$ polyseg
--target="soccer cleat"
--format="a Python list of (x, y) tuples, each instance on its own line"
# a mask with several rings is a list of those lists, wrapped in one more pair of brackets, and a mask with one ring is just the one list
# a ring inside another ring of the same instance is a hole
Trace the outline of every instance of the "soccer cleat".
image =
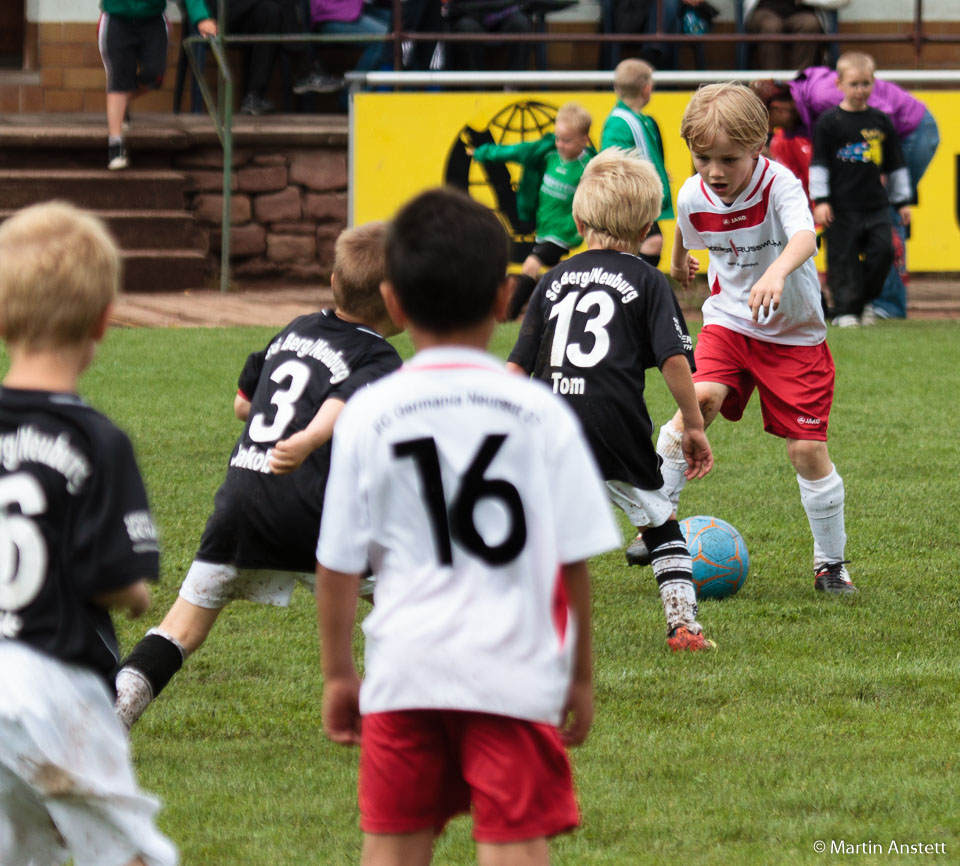
[(117, 144), (112, 144), (108, 146), (108, 170), (119, 170), (126, 169), (129, 165), (129, 154), (124, 141)]
[(834, 595), (845, 595), (858, 593), (857, 589), (852, 583), (846, 566), (847, 560), (837, 562), (823, 563), (815, 568), (815, 590)]
[(707, 651), (716, 649), (716, 643), (704, 637), (702, 633), (694, 633), (684, 626), (679, 626), (668, 633), (667, 643), (672, 652), (685, 651)]
[(864, 307), (860, 320), (861, 326), (868, 327), (876, 325), (877, 321), (877, 313), (875, 307), (871, 304), (869, 304)]
[(626, 550), (625, 555), (628, 565), (633, 565), (646, 566), (651, 564), (651, 556), (641, 536), (639, 534)]

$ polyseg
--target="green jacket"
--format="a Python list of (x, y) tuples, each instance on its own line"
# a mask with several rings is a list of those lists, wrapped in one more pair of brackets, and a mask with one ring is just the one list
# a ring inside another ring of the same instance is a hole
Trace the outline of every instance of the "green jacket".
[[(101, 9), (106, 13), (123, 17), (138, 18), (146, 18), (159, 16), (165, 13), (168, 0), (101, 0)], [(187, 12), (191, 22), (195, 24), (202, 20), (210, 18), (211, 16), (203, 0), (186, 0)]]
[[(480, 162), (503, 162), (510, 161), (519, 163), (523, 168), (516, 192), (517, 214), (521, 220), (532, 222), (536, 219), (539, 193), (543, 180), (545, 161), (548, 155), (556, 149), (554, 134), (550, 133), (535, 141), (511, 145), (484, 144), (475, 150), (474, 159)], [(589, 145), (586, 151), (591, 158), (597, 151)]]
[(663, 185), (663, 199), (661, 203), (661, 212), (657, 219), (674, 219), (674, 213), (669, 179), (665, 168), (663, 144), (658, 126), (653, 118), (648, 115), (634, 111), (619, 99), (617, 104), (607, 117), (601, 135), (601, 150), (612, 146), (627, 150), (636, 149), (640, 156), (650, 161), (656, 169)]

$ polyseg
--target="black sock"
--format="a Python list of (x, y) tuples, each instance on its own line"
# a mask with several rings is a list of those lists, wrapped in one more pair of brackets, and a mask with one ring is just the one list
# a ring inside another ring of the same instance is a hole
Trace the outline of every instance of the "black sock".
[(131, 653), (121, 664), (121, 668), (127, 667), (134, 668), (144, 676), (150, 684), (155, 698), (182, 666), (184, 658), (181, 649), (168, 639), (158, 634), (154, 633), (146, 636), (136, 645)]

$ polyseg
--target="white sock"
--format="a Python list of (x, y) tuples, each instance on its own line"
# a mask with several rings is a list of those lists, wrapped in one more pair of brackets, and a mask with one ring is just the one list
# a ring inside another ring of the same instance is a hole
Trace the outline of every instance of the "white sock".
[(133, 668), (125, 667), (118, 672), (116, 680), (117, 697), (114, 708), (116, 716), (128, 732), (140, 717), (154, 697), (150, 683), (141, 672)]
[(687, 469), (687, 464), (682, 451), (682, 432), (673, 428), (671, 421), (660, 428), (656, 450), (662, 459), (661, 472), (664, 482), (662, 491), (671, 502), (676, 510), (680, 494), (686, 483), (685, 473)]
[(833, 466), (830, 474), (824, 478), (812, 481), (797, 476), (803, 506), (808, 518), (814, 541), (814, 564), (818, 565), (827, 562), (838, 562), (844, 559), (846, 537), (844, 521), (844, 511), (845, 491), (842, 479)]
[(698, 634), (702, 632), (702, 628), (696, 619), (697, 613), (696, 591), (693, 583), (689, 580), (678, 579), (665, 581), (659, 585), (659, 590), (669, 631), (682, 626), (687, 628), (691, 633)]

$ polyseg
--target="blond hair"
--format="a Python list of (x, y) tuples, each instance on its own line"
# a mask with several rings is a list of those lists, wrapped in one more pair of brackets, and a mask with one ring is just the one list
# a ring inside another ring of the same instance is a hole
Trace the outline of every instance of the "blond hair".
[(0, 225), (0, 330), (6, 342), (41, 349), (82, 344), (94, 334), (106, 310), (118, 291), (120, 279), (120, 259), (117, 245), (103, 223), (91, 214), (65, 202), (47, 202), (22, 209)]
[(386, 248), (387, 222), (373, 221), (343, 231), (336, 240), (333, 273), (335, 277), (332, 287), (337, 308), (360, 319), (367, 324), (377, 323), (387, 314), (380, 292), (380, 284), (386, 277)]
[(868, 71), (872, 78), (875, 72), (875, 62), (873, 57), (867, 53), (852, 51), (843, 53), (837, 60), (836, 65), (836, 69), (838, 81), (842, 79), (844, 72), (853, 71)]
[(555, 120), (555, 125), (562, 123), (568, 124), (572, 130), (580, 134), (588, 135), (592, 122), (592, 118), (588, 111), (579, 104), (572, 101), (564, 104), (558, 109)]
[(748, 150), (759, 150), (767, 140), (769, 125), (768, 111), (762, 101), (749, 87), (732, 81), (701, 86), (694, 94), (683, 115), (680, 133), (691, 149), (700, 150), (709, 148), (716, 139), (718, 132), (722, 132), (735, 144)]
[(614, 91), (620, 98), (633, 99), (642, 96), (643, 90), (653, 81), (654, 68), (645, 61), (635, 58), (629, 58), (620, 62), (615, 69), (614, 76)]
[(582, 227), (584, 237), (591, 248), (616, 249), (636, 253), (649, 225), (660, 214), (663, 195), (663, 185), (652, 163), (638, 155), (637, 151), (610, 147), (602, 151), (590, 161), (585, 169), (575, 192), (572, 208), (574, 217)]

